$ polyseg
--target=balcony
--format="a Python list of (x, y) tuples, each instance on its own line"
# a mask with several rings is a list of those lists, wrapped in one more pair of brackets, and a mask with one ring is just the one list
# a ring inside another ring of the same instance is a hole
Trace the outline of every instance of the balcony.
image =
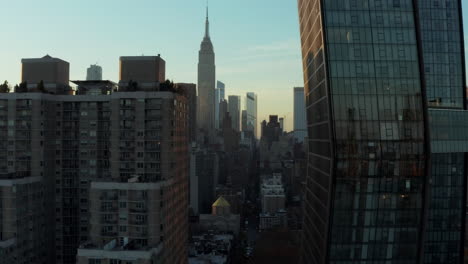
[(110, 225), (114, 225), (118, 223), (118, 220), (114, 219), (109, 220), (108, 218), (107, 220), (102, 218), (101, 219), (100, 223), (104, 225), (106, 224)]
[(115, 237), (119, 234), (117, 232), (111, 231), (102, 231), (101, 234), (101, 236), (111, 237)]
[(149, 211), (145, 208), (131, 208), (129, 209), (130, 213), (143, 214), (145, 214)]
[(114, 201), (118, 200), (118, 195), (101, 195), (100, 198), (100, 200), (107, 200), (112, 201), (116, 200)]

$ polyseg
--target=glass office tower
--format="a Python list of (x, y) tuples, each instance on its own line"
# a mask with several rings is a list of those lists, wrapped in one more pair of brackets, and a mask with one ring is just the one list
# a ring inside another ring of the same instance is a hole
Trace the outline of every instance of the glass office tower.
[(420, 57), (423, 67), (430, 128), (431, 145), (430, 172), (428, 196), (428, 210), (426, 226), (424, 252), (424, 263), (432, 264), (441, 263), (462, 263), (463, 259), (465, 206), (466, 202), (466, 156), (468, 140), (468, 114), (466, 110), (465, 70), (462, 15), (461, 10), (461, 0), (435, 1), (417, 0), (418, 9), (420, 42)]
[[(308, 172), (304, 206), (305, 210), (302, 257), (302, 263), (457, 263), (461, 261), (465, 188), (465, 163), (468, 141), (463, 124), (450, 121), (467, 119), (465, 111), (463, 54), (460, 1), (398, 0), (298, 0), (300, 21), (309, 143)], [(455, 133), (458, 137), (452, 137), (447, 133)]]

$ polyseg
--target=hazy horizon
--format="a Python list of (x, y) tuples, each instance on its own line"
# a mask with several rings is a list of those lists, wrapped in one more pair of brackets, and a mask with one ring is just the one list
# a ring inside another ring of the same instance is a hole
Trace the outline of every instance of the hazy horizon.
[[(160, 54), (166, 62), (166, 77), (176, 82), (197, 83), (197, 74), (198, 52), (203, 37), (206, 1), (163, 0), (130, 2), (103, 0), (98, 2), (87, 0), (72, 2), (53, 0), (36, 1), (28, 0), (19, 2), (3, 2), (4, 15), (0, 17), (0, 32), (7, 38), (0, 45), (1, 54), (0, 71), (0, 81), (6, 80), (11, 84), (19, 83), (21, 59), (42, 57), (47, 54), (68, 61), (70, 65), (70, 79), (85, 79), (87, 66), (96, 63), (103, 67), (103, 79), (118, 81), (119, 56), (155, 55)], [(272, 0), (239, 1), (210, 1), (210, 32), (216, 56), (216, 78), (226, 84), (226, 95), (241, 95), (244, 99), (246, 92), (254, 92), (258, 94), (258, 123), (267, 118), (272, 113), (285, 118), (286, 130), (292, 130), (293, 116), (293, 87), (303, 86), (303, 82), (297, 1)], [(464, 20), (466, 29), (468, 13), (464, 7)]]

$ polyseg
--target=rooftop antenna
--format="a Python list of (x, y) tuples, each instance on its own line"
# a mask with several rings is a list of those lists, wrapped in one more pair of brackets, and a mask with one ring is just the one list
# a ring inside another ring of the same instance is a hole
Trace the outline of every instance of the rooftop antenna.
[(207, 0), (206, 7), (206, 14), (205, 31), (205, 38), (209, 38), (210, 37), (209, 30), (209, 13), (208, 0)]

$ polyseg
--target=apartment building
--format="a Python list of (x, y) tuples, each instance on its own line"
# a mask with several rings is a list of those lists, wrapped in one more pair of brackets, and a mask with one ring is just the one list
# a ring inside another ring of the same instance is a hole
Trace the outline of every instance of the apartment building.
[[(72, 95), (65, 88), (62, 93), (51, 93), (33, 89), (19, 92), (0, 94), (0, 126), (5, 140), (0, 143), (0, 151), (8, 154), (0, 157), (0, 231), (0, 250), (14, 261), (6, 263), (76, 263), (77, 249), (95, 239), (91, 234), (110, 234), (109, 227), (93, 219), (99, 219), (98, 214), (107, 215), (105, 211), (100, 213), (95, 209), (105, 205), (93, 194), (103, 185), (109, 184), (118, 190), (127, 188), (120, 185), (136, 179), (144, 188), (159, 185), (157, 193), (163, 195), (157, 205), (171, 210), (160, 209), (157, 233), (149, 232), (148, 236), (158, 237), (158, 243), (149, 239), (147, 244), (158, 250), (158, 258), (165, 263), (185, 263), (187, 258), (186, 244), (188, 200), (188, 107), (187, 98), (178, 92), (176, 87), (166, 87), (164, 92), (159, 91), (160, 83), (156, 81), (153, 88), (137, 85), (129, 92), (127, 83), (121, 81), (121, 87), (109, 81), (74, 81), (78, 86)], [(165, 69), (145, 72), (156, 76), (137, 76), (134, 81), (144, 85), (144, 80), (160, 80)], [(135, 236), (116, 233), (115, 237), (104, 236), (107, 242), (124, 238), (134, 244)], [(2, 230), (25, 230), (14, 234)], [(131, 59), (131, 64), (139, 65), (137, 59)], [(96, 246), (104, 246), (102, 239)], [(14, 219), (24, 219), (23, 223)], [(125, 72), (133, 72), (132, 68)], [(150, 189), (146, 192), (157, 191)]]

